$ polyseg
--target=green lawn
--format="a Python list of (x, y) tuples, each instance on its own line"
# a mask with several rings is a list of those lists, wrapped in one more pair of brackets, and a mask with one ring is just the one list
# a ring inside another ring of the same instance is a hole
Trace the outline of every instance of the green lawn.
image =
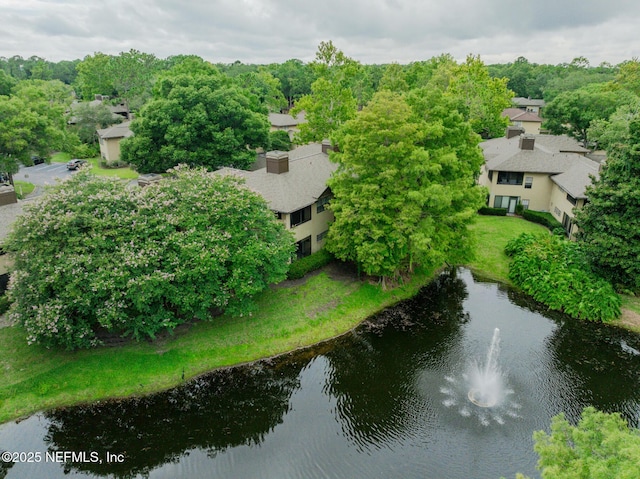
[(102, 168), (100, 165), (100, 158), (94, 158), (87, 160), (91, 166), (91, 172), (97, 176), (101, 176), (118, 177), (124, 179), (134, 179), (138, 178), (139, 174), (128, 167), (112, 168)]
[[(138, 178), (139, 174), (128, 167), (116, 168), (102, 168), (100, 165), (100, 157), (87, 159), (91, 168), (92, 173), (98, 176), (104, 176), (117, 177), (130, 180)], [(52, 155), (51, 160), (52, 162), (61, 163), (67, 163), (71, 158), (71, 154), (59, 152)]]
[[(135, 343), (117, 347), (105, 347), (88, 351), (66, 352), (46, 349), (35, 345), (27, 347), (24, 329), (17, 326), (0, 329), (0, 411), (0, 423), (51, 407), (76, 404), (101, 399), (145, 394), (175, 386), (185, 380), (219, 367), (248, 362), (317, 343), (347, 332), (374, 313), (399, 301), (411, 297), (434, 276), (433, 270), (415, 273), (410, 282), (385, 292), (379, 286), (363, 282), (332, 279), (325, 272), (309, 278), (304, 284), (267, 290), (258, 297), (256, 314), (242, 317), (227, 315), (191, 325), (171, 336), (151, 342)], [(476, 259), (467, 265), (482, 277), (508, 283), (508, 259), (503, 251), (507, 241), (523, 232), (549, 233), (544, 227), (515, 217), (478, 216), (472, 228), (477, 236)], [(636, 297), (625, 301), (638, 311), (640, 304)]]
[(467, 265), (477, 273), (488, 279), (511, 284), (508, 276), (509, 266), (508, 257), (504, 254), (504, 249), (508, 241), (524, 232), (544, 234), (549, 234), (548, 229), (538, 224), (527, 221), (517, 217), (484, 216), (480, 214), (471, 229), (476, 233), (476, 242), (475, 259)]
[(219, 367), (248, 362), (317, 343), (347, 332), (376, 311), (414, 295), (420, 287), (433, 277), (433, 271), (417, 274), (409, 283), (389, 291), (365, 282), (346, 282), (330, 279), (325, 272), (312, 277), (304, 284), (266, 291), (257, 299), (258, 311), (249, 317), (224, 316), (191, 325), (188, 330), (154, 342), (136, 343), (118, 347), (105, 347), (89, 351), (66, 352), (46, 349), (35, 345), (27, 346), (24, 329), (17, 326), (0, 329), (0, 418), (0, 423), (50, 407), (74, 404), (112, 397), (124, 397), (156, 391), (174, 386), (187, 379)]
[(18, 180), (14, 180), (14, 187), (17, 195), (19, 199), (24, 199), (28, 194), (32, 193), (35, 188), (34, 184), (27, 182)]

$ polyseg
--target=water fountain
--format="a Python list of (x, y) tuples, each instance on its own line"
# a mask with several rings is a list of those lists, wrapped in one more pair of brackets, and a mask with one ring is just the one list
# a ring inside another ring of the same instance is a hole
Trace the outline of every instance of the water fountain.
[(480, 407), (493, 407), (502, 402), (504, 395), (503, 375), (497, 363), (500, 345), (500, 332), (499, 328), (495, 328), (491, 343), (487, 354), (486, 363), (482, 365), (476, 362), (472, 368), (469, 375), (470, 388), (468, 392), (468, 399), (474, 404)]
[(474, 361), (460, 377), (454, 376), (445, 376), (448, 385), (439, 389), (446, 397), (443, 403), (447, 408), (456, 408), (459, 414), (465, 417), (475, 416), (483, 426), (487, 426), (493, 422), (502, 425), (508, 417), (513, 418), (519, 417), (520, 405), (509, 398), (515, 392), (507, 386), (505, 377), (498, 363), (500, 348), (500, 328), (495, 328), (487, 354), (485, 362)]

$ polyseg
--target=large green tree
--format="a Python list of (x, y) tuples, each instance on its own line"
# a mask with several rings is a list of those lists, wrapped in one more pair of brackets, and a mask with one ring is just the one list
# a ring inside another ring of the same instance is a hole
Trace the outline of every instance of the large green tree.
[(455, 262), (468, 252), (469, 236), (466, 226), (484, 201), (483, 190), (473, 185), (483, 157), (477, 147), (479, 138), (458, 113), (451, 109), (442, 96), (417, 94), (407, 100), (399, 94), (383, 90), (377, 93), (369, 104), (352, 120), (347, 122), (331, 139), (340, 149), (330, 157), (340, 166), (329, 182), (334, 195), (331, 204), (336, 219), (329, 231), (327, 248), (340, 259), (356, 262), (365, 273), (387, 278), (412, 270), (415, 264), (434, 265), (449, 261)]
[(75, 349), (98, 344), (103, 332), (143, 339), (174, 328), (185, 321), (210, 319), (214, 311), (247, 312), (251, 306), (251, 298), (270, 284), (284, 279), (294, 247), (292, 237), (277, 220), (262, 197), (251, 191), (236, 178), (214, 176), (201, 169), (179, 167), (159, 183), (140, 189), (131, 189), (120, 181), (97, 177), (84, 170), (50, 190), (37, 205), (27, 207), (4, 246), (16, 259), (9, 292), (13, 302), (9, 316), (24, 326), (30, 342)]
[(14, 87), (12, 96), (0, 96), (0, 171), (5, 172), (11, 175), (17, 172), (21, 163), (27, 165), (31, 164), (31, 155), (35, 153), (46, 158), (53, 149), (62, 149), (67, 145), (69, 137), (66, 133), (66, 127), (64, 112), (71, 100), (69, 87), (58, 81), (29, 80), (20, 82)]
[[(572, 425), (563, 414), (553, 417), (550, 434), (540, 430), (534, 433), (535, 449), (539, 456), (538, 466), (543, 479), (634, 479), (640, 476), (640, 434), (638, 430), (630, 428), (619, 413), (606, 414), (591, 407), (586, 407), (577, 425)], [(525, 479), (520, 473), (516, 478)]]
[(576, 211), (576, 221), (581, 231), (579, 237), (595, 269), (615, 285), (640, 291), (640, 119), (635, 119), (629, 123), (628, 140), (623, 143), (619, 143), (610, 149), (608, 158), (599, 175), (587, 189), (586, 193), (589, 200), (582, 210)]
[(567, 134), (582, 142), (585, 146), (589, 143), (588, 130), (593, 120), (606, 119), (622, 104), (630, 102), (631, 94), (615, 90), (606, 84), (593, 84), (579, 89), (561, 93), (554, 100), (547, 104), (544, 110), (545, 121), (543, 125), (554, 134)]
[(256, 96), (232, 83), (231, 79), (220, 74), (216, 68), (204, 62), (191, 59), (177, 65), (158, 80), (154, 88), (154, 99), (145, 105), (131, 125), (134, 136), (123, 141), (121, 147), (121, 159), (131, 164), (141, 173), (162, 172), (181, 163), (204, 166), (212, 170), (221, 166), (247, 167), (256, 159), (253, 148), (269, 146), (269, 125), (265, 109)]
[(348, 57), (330, 42), (320, 42), (315, 61), (310, 65), (317, 78), (311, 86), (311, 93), (300, 98), (293, 109), (291, 114), (296, 115), (301, 112), (305, 112), (306, 122), (299, 125), (299, 132), (296, 136), (297, 143), (317, 142), (328, 138), (347, 121), (354, 117), (358, 108), (357, 94), (362, 94), (363, 69), (360, 63)]

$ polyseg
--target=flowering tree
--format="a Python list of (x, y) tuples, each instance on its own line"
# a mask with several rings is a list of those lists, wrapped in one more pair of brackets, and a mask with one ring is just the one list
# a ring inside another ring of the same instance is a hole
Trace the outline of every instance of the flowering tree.
[(26, 327), (29, 342), (72, 349), (98, 345), (102, 331), (146, 339), (191, 319), (209, 319), (213, 311), (246, 312), (251, 305), (251, 297), (271, 283), (284, 279), (294, 247), (292, 237), (275, 218), (262, 198), (231, 177), (212, 177), (202, 169), (178, 168), (171, 170), (171, 177), (142, 189), (128, 190), (122, 182), (97, 177), (82, 171), (55, 187), (36, 205), (31, 206), (17, 222), (5, 246), (15, 256), (15, 270), (11, 276), (9, 292), (12, 301), (11, 316)]

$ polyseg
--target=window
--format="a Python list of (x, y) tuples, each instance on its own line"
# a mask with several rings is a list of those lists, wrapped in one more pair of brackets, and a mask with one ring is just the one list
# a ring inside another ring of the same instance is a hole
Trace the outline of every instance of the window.
[(311, 236), (309, 236), (297, 242), (296, 243), (296, 254), (297, 260), (307, 256), (311, 255)]
[(290, 227), (294, 228), (293, 227), (311, 220), (311, 205), (301, 209), (293, 212), (290, 216)]
[(497, 208), (508, 208), (509, 204), (509, 201), (510, 197), (508, 196), (495, 196), (494, 201), (494, 207)]
[(523, 209), (528, 210), (529, 208), (529, 199), (523, 199), (521, 200), (521, 204), (523, 208)]
[(518, 185), (522, 185), (523, 181), (524, 174), (517, 172), (509, 172), (500, 171), (498, 174), (498, 179), (497, 183), (499, 184)]
[(316, 239), (318, 243), (322, 241), (323, 241), (326, 236), (328, 232), (328, 230), (326, 230), (317, 235)]
[(330, 198), (329, 196), (325, 196), (319, 198), (316, 204), (317, 206), (317, 213), (320, 213), (326, 210), (325, 205), (329, 203), (330, 202)]
[(524, 187), (527, 189), (531, 189), (532, 187), (533, 177), (526, 177), (525, 180)]
[(567, 193), (566, 198), (571, 204), (575, 206), (577, 202), (577, 200), (569, 194), (568, 195)]
[(277, 211), (273, 212), (278, 220), (282, 220), (283, 214), (281, 212)]

